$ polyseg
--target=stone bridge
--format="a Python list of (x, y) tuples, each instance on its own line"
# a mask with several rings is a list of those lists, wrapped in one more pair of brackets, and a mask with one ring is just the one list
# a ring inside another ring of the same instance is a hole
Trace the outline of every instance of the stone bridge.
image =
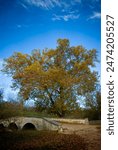
[(29, 129), (44, 130), (50, 130), (57, 131), (61, 131), (62, 129), (61, 125), (55, 121), (50, 120), (50, 119), (45, 118), (41, 118), (25, 117), (12, 117), (14, 118), (9, 118), (4, 120), (0, 120), (0, 127), (5, 127), (11, 129), (16, 129), (20, 130), (25, 129)]

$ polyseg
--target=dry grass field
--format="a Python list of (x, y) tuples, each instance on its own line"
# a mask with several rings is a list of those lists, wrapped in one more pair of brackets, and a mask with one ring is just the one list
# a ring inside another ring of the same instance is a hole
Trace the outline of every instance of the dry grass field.
[(75, 134), (81, 136), (83, 139), (84, 137), (84, 139), (88, 146), (87, 145), (88, 149), (89, 150), (100, 150), (101, 148), (101, 126), (99, 125), (85, 125), (71, 124), (63, 123), (62, 125), (64, 129), (64, 133), (67, 134)]
[(55, 132), (43, 131), (18, 131), (14, 132), (5, 132), (0, 133), (0, 150), (88, 150), (87, 145), (83, 138), (77, 135), (73, 135), (63, 134)]
[(71, 124), (63, 123), (62, 126), (64, 130), (63, 133), (61, 133), (50, 131), (39, 131), (35, 130), (11, 131), (9, 130), (5, 131), (0, 131), (0, 150), (100, 150), (101, 139), (100, 130), (100, 125), (85, 125)]

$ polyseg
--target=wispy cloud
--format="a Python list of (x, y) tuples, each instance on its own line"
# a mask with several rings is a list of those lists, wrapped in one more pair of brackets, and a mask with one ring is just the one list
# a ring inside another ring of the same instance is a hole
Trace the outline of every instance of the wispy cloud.
[(69, 14), (65, 15), (54, 15), (52, 19), (53, 21), (60, 20), (58, 21), (62, 20), (66, 21), (78, 19), (79, 17), (79, 15), (72, 14)]
[(32, 25), (27, 24), (29, 25), (23, 24), (18, 24), (17, 23), (16, 28), (22, 29), (20, 28), (27, 28), (31, 26)]
[(97, 12), (93, 12), (93, 16), (92, 14), (87, 20), (94, 19), (100, 19), (101, 17), (101, 13)]
[(62, 14), (61, 15), (53, 14), (52, 20), (54, 21), (58, 20), (62, 20), (66, 21), (78, 19), (80, 16), (79, 11), (77, 10), (70, 10), (66, 9), (68, 10), (62, 9)]
[(52, 8), (56, 6), (61, 6), (60, 1), (58, 0), (24, 0), (24, 2), (28, 5), (32, 6), (39, 7), (43, 8), (48, 9)]
[[(21, 2), (25, 1), (23, 2), (26, 4), (22, 6), (25, 8), (25, 5), (26, 5), (38, 7), (48, 10), (55, 7), (59, 7), (61, 8), (61, 12), (66, 12), (66, 14), (62, 15), (64, 14), (60, 15), (54, 14), (52, 18), (53, 21), (58, 20), (62, 20), (66, 21), (70, 20), (74, 20), (79, 18), (78, 10), (74, 10), (74, 12), (71, 8), (70, 10), (71, 6), (72, 5), (76, 5), (77, 3), (81, 3), (81, 0), (70, 0), (68, 4), (68, 1), (64, 0), (21, 0), (23, 1)], [(21, 26), (18, 26), (19, 29)]]
[[(24, 8), (27, 9), (31, 6), (32, 7), (37, 7), (42, 8), (46, 10), (50, 10), (56, 7), (59, 7), (60, 14), (55, 14), (52, 16), (52, 20), (54, 21), (58, 20), (62, 20), (66, 21), (78, 19), (80, 15), (79, 16), (78, 11), (76, 7), (74, 6), (79, 5), (80, 5), (84, 2), (81, 0), (68, 0), (70, 1), (64, 0), (18, 0), (20, 1), (20, 5)], [(93, 14), (87, 18), (87, 20), (96, 19), (97, 19), (101, 18), (101, 14), (98, 12), (93, 12)], [(96, 3), (100, 1), (101, 0), (91, 0), (91, 2), (89, 5), (89, 6), (92, 10), (94, 8), (92, 4), (91, 3), (92, 3)], [(17, 28), (21, 28), (20, 24), (19, 26), (18, 24)]]
[(28, 7), (29, 6), (33, 6), (42, 8), (46, 9), (50, 9), (56, 7), (56, 6), (66, 8), (70, 7), (72, 5), (76, 5), (77, 3), (81, 3), (81, 0), (70, 0), (69, 2), (65, 0), (18, 0), (21, 2), (19, 2), (21, 6), (25, 8), (26, 10)]
[(27, 5), (26, 5), (22, 2), (19, 1), (19, 3), (23, 8), (28, 9)]

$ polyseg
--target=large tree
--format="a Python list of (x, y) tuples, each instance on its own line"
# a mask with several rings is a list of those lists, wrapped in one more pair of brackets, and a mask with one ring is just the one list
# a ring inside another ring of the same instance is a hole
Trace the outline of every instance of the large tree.
[(76, 108), (78, 104), (78, 96), (83, 96), (87, 93), (94, 91), (97, 80), (97, 73), (90, 68), (95, 67), (96, 57), (96, 50), (94, 49), (90, 50), (86, 50), (83, 46), (74, 46), (70, 47), (69, 40), (67, 39), (58, 39), (57, 43), (58, 43), (56, 49), (48, 49), (41, 52), (38, 50), (34, 50), (31, 55), (19, 53), (19, 52), (13, 54), (12, 56), (5, 60), (4, 67), (3, 71), (12, 76), (13, 80), (13, 88), (19, 88), (20, 90), (19, 92), (24, 99), (28, 100), (29, 98), (44, 102), (47, 106), (51, 108), (52, 112), (56, 113), (59, 117), (64, 116), (67, 111), (70, 111)]

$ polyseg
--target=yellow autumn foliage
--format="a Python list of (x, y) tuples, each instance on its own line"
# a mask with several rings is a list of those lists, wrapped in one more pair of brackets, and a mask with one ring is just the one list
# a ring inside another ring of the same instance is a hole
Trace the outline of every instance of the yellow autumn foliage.
[(79, 95), (83, 95), (87, 92), (94, 90), (95, 85), (97, 81), (97, 73), (93, 72), (92, 72), (90, 68), (94, 66), (97, 57), (96, 54), (96, 50), (94, 49), (88, 51), (82, 46), (76, 46), (70, 47), (68, 39), (60, 39), (57, 41), (58, 45), (56, 49), (47, 49), (47, 50), (42, 52), (42, 53), (38, 50), (34, 50), (31, 55), (19, 53), (19, 52), (13, 54), (12, 56), (5, 60), (4, 68), (3, 71), (12, 76), (14, 80), (15, 85), (19, 87), (20, 87), (20, 94), (26, 99), (39, 97), (49, 101), (50, 102), (50, 106), (57, 114), (61, 116), (62, 115), (70, 108), (75, 106), (77, 99), (77, 94)]

